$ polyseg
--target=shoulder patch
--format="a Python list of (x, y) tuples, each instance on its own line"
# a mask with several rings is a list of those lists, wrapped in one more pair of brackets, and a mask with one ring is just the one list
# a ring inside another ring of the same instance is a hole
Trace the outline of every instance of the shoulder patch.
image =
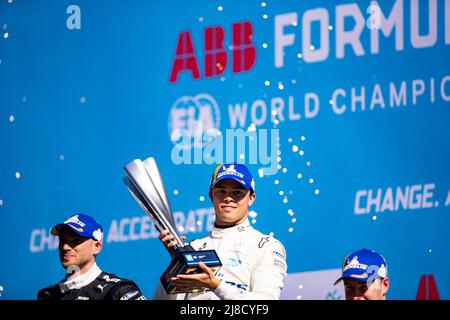
[(120, 298), (120, 300), (129, 300), (134, 297), (138, 295), (139, 293), (139, 291), (135, 290), (136, 291), (132, 291), (127, 293)]
[(278, 258), (286, 259), (285, 255), (277, 251), (273, 251), (273, 253), (274, 255), (280, 257)]

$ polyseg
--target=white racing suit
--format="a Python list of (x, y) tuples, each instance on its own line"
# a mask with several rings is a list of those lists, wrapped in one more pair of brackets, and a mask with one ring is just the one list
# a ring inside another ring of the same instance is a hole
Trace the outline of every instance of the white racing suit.
[(202, 250), (215, 249), (222, 263), (221, 269), (217, 272), (216, 276), (221, 282), (220, 286), (214, 291), (206, 291), (199, 293), (177, 294), (167, 294), (160, 282), (152, 298), (156, 300), (180, 300), (184, 299), (195, 300), (232, 300), (243, 299), (247, 300), (258, 299), (279, 299), (287, 269), (285, 249), (283, 245), (273, 237), (265, 235), (253, 228), (247, 220), (242, 223), (233, 227), (223, 228), (214, 227), (211, 233), (203, 238), (191, 241), (190, 245), (196, 250)]

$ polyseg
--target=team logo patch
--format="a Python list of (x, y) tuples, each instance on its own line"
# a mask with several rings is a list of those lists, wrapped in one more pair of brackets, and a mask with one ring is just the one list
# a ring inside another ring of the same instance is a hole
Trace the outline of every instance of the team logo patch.
[(349, 269), (361, 269), (366, 270), (368, 266), (365, 264), (360, 263), (357, 256), (354, 256), (351, 261), (347, 261), (347, 265), (344, 267), (344, 271), (348, 270)]
[(65, 221), (64, 220), (64, 224), (68, 224), (71, 223), (79, 225), (80, 227), (84, 227), (85, 226), (85, 222), (84, 224), (83, 222), (79, 220), (79, 215), (76, 215), (70, 218)]
[(93, 237), (98, 241), (102, 241), (103, 234), (100, 228), (96, 230), (93, 233)]
[(235, 267), (241, 264), (242, 262), (241, 260), (234, 258), (228, 258), (228, 261), (227, 259), (226, 265), (231, 267)]
[(110, 278), (109, 275), (106, 275), (102, 278), (107, 282), (112, 282), (117, 283), (121, 281), (121, 279), (115, 278)]
[(139, 293), (139, 291), (132, 291), (125, 294), (125, 295), (120, 298), (120, 300), (129, 300), (134, 297), (138, 295)]
[(285, 271), (287, 267), (284, 261), (280, 260), (281, 259), (274, 258), (274, 266), (284, 271)]
[(387, 269), (385, 265), (383, 263), (380, 268), (379, 268), (377, 272), (378, 276), (380, 276), (382, 278), (386, 278), (387, 276)]
[(273, 251), (273, 254), (283, 259), (286, 259), (286, 257), (281, 253), (277, 251)]
[(239, 232), (242, 232), (246, 230), (246, 226), (239, 226), (238, 229)]

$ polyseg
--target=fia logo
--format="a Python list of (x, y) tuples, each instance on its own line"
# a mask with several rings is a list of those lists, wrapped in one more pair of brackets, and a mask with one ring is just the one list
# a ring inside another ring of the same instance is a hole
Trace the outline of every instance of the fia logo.
[[(210, 142), (211, 136), (204, 133), (219, 130), (221, 120), (219, 107), (214, 98), (210, 94), (202, 93), (195, 96), (183, 96), (175, 101), (171, 108), (168, 124), (169, 134), (173, 143), (181, 146), (185, 149), (198, 148), (202, 148)], [(186, 138), (188, 135), (192, 140), (188, 143), (179, 140)]]
[(186, 255), (185, 256), (186, 260), (189, 261), (193, 261), (194, 259), (192, 255), (188, 254)]

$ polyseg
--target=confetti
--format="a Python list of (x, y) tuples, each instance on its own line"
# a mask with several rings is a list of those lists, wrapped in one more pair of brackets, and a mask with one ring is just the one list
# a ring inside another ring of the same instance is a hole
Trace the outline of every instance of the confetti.
[(249, 211), (249, 216), (252, 218), (256, 218), (257, 216), (257, 212), (256, 212), (252, 210), (253, 211)]
[(264, 171), (262, 169), (258, 169), (258, 173), (260, 178), (262, 178), (264, 175)]

